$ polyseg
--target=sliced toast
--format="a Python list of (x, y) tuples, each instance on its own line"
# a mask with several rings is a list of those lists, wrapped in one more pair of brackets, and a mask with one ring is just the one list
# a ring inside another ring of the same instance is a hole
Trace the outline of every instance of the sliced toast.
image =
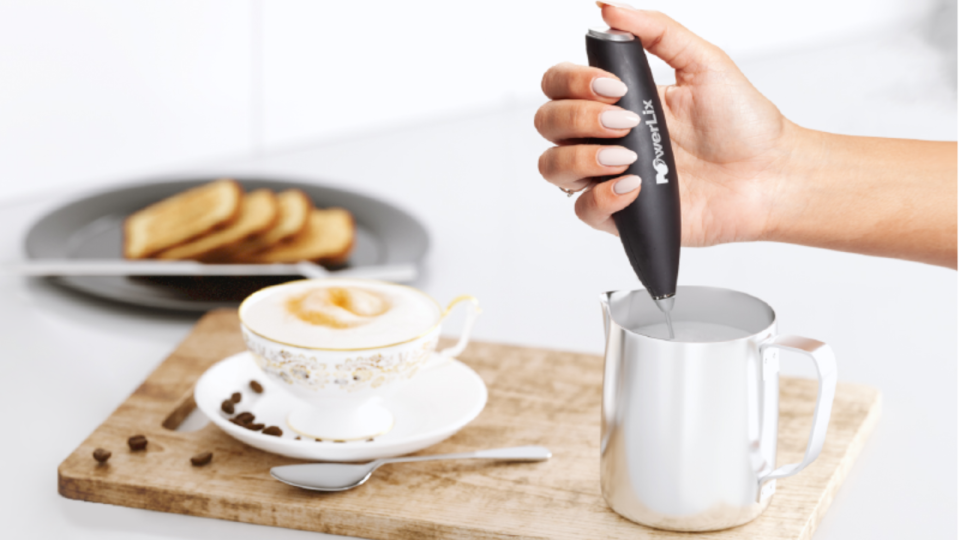
[(278, 194), (279, 216), (275, 223), (272, 227), (233, 246), (220, 250), (212, 255), (211, 259), (220, 262), (244, 262), (257, 253), (297, 234), (306, 228), (310, 214), (314, 207), (309, 197), (301, 191), (296, 189), (289, 189)]
[(294, 236), (252, 256), (243, 262), (262, 263), (292, 263), (304, 260), (314, 261), (325, 265), (336, 266), (346, 263), (352, 250), (356, 234), (353, 218), (349, 212), (340, 208), (312, 209), (306, 228)]
[(186, 191), (149, 206), (129, 216), (124, 223), (124, 257), (131, 259), (139, 259), (149, 257), (161, 251), (189, 241), (236, 219), (240, 210), (243, 191), (240, 185), (233, 180), (222, 179)]
[(185, 243), (157, 253), (156, 258), (163, 259), (204, 259), (217, 251), (239, 243), (254, 235), (262, 232), (272, 227), (276, 221), (279, 214), (277, 197), (273, 192), (267, 189), (259, 189), (242, 197), (240, 215), (226, 226), (214, 230), (205, 235)]

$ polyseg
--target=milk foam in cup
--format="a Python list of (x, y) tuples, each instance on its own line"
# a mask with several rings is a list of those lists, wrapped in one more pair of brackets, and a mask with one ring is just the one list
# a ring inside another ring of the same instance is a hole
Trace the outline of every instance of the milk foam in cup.
[(416, 289), (382, 282), (371, 281), (359, 283), (305, 283), (284, 288), (244, 302), (243, 322), (251, 331), (275, 341), (307, 348), (334, 349), (358, 349), (378, 347), (399, 343), (423, 334), (437, 324), (443, 314), (442, 309), (432, 298)]
[[(266, 288), (248, 297), (240, 307), (241, 329), (247, 347), (257, 364), (266, 375), (305, 402), (303, 407), (295, 410), (288, 420), (289, 428), (303, 436), (326, 440), (360, 440), (383, 434), (392, 429), (393, 415), (381, 403), (426, 365), (456, 356), (465, 348), (474, 319), (479, 314), (478, 301), (470, 296), (457, 297), (445, 310), (426, 293), (414, 288), (381, 281), (354, 279), (310, 279)], [(443, 321), (454, 305), (464, 301), (472, 303), (459, 341), (454, 347), (435, 353)]]

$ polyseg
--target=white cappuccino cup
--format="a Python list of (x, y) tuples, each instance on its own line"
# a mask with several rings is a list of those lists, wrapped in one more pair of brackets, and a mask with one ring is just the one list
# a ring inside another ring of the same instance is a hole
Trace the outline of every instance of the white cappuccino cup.
[[(473, 323), (479, 312), (478, 301), (469, 295), (456, 298), (444, 310), (430, 295), (411, 287), (376, 280), (323, 278), (295, 281), (263, 289), (246, 298), (239, 308), (242, 334), (247, 347), (264, 374), (304, 402), (306, 406), (293, 410), (288, 419), (289, 427), (302, 436), (323, 440), (346, 441), (366, 439), (387, 433), (393, 427), (393, 414), (381, 403), (430, 362), (439, 362), (460, 354), (466, 346)], [(455, 305), (464, 301), (472, 303), (459, 340), (453, 347), (435, 353), (443, 321)]]

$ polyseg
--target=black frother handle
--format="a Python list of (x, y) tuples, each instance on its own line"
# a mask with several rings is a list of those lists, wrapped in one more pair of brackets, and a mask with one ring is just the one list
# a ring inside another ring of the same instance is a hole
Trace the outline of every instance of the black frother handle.
[[(627, 33), (614, 30), (591, 30), (586, 37), (586, 47), (589, 64), (614, 74), (627, 86), (628, 92), (616, 105), (640, 115), (641, 123), (621, 139), (596, 139), (591, 142), (598, 144), (623, 146), (637, 153), (638, 158), (624, 174), (637, 174), (642, 180), (642, 188), (636, 200), (613, 217), (629, 260), (640, 280), (655, 299), (675, 295), (679, 264), (681, 237), (681, 218), (680, 201), (674, 157), (661, 103), (645, 52), (639, 39)], [(614, 177), (605, 177), (600, 180), (608, 180)]]

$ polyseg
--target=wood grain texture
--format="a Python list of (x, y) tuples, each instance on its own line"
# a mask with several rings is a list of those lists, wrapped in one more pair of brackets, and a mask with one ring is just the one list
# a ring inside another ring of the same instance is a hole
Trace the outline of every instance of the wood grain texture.
[[(662, 539), (688, 537), (692, 534), (654, 530), (632, 523), (610, 510), (601, 497), (599, 482), (600, 405), (603, 361), (598, 356), (486, 343), (471, 343), (460, 359), (477, 371), (489, 388), (489, 404), (480, 416), (455, 436), (423, 452), (427, 454), (465, 451), (492, 447), (537, 444), (549, 447), (555, 455), (549, 462), (511, 464), (462, 461), (386, 465), (365, 486), (346, 492), (324, 494), (297, 489), (273, 480), (267, 471), (273, 466), (298, 462), (247, 447), (211, 425), (190, 434), (172, 431), (193, 407), (192, 387), (202, 373), (220, 359), (243, 350), (236, 313), (232, 309), (208, 313), (189, 336), (126, 401), (59, 466), (59, 493), (68, 498), (199, 516), (376, 539), (460, 538), (565, 538)], [(779, 481), (771, 506), (760, 518), (744, 526), (697, 536), (722, 539), (809, 539), (880, 416), (880, 394), (875, 388), (839, 383), (826, 442), (820, 458), (800, 475)], [(778, 464), (800, 461), (805, 446), (817, 390), (815, 380), (782, 378)], [(145, 452), (129, 452), (125, 440), (135, 434), (145, 434), (150, 444)], [(188, 458), (202, 451), (213, 451), (213, 461), (205, 467), (192, 467)], [(111, 450), (114, 456), (102, 466), (91, 457), (97, 446)]]

